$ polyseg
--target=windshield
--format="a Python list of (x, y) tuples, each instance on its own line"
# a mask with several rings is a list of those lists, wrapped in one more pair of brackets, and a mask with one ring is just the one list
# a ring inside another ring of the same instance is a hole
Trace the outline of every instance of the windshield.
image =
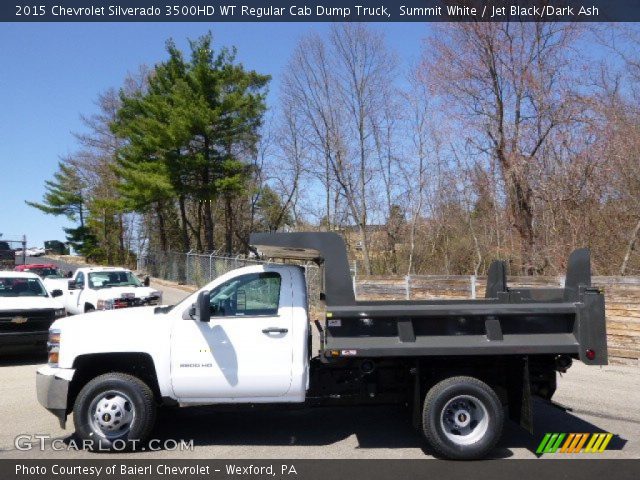
[(98, 289), (129, 286), (138, 287), (142, 286), (142, 284), (132, 272), (128, 271), (112, 271), (108, 272), (95, 272), (89, 273), (89, 287), (93, 289)]
[(0, 297), (46, 297), (48, 296), (46, 291), (40, 280), (36, 278), (24, 278), (0, 277)]
[(23, 270), (36, 274), (42, 278), (64, 278), (56, 268), (44, 267), (37, 267), (35, 268), (30, 268)]

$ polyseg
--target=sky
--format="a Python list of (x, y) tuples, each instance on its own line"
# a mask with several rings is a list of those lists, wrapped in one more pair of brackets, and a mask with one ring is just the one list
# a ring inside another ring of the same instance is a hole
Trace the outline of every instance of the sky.
[[(28, 246), (42, 246), (45, 240), (65, 240), (63, 227), (73, 225), (66, 219), (45, 214), (25, 204), (25, 200), (40, 201), (44, 193), (44, 181), (52, 178), (60, 158), (74, 152), (78, 147), (71, 132), (83, 132), (80, 115), (90, 115), (96, 111), (95, 101), (99, 93), (111, 87), (120, 87), (128, 72), (135, 72), (141, 64), (153, 65), (166, 59), (165, 41), (171, 37), (181, 49), (188, 50), (188, 41), (211, 31), (216, 45), (237, 46), (239, 60), (248, 68), (273, 76), (268, 102), (271, 107), (277, 105), (280, 77), (298, 38), (310, 32), (326, 32), (331, 26), (326, 23), (57, 23), (3, 24), (0, 28), (0, 231), (5, 239), (27, 235)], [(391, 23), (372, 26), (383, 31), (391, 48), (395, 50), (405, 68), (418, 59), (428, 26), (420, 23)]]

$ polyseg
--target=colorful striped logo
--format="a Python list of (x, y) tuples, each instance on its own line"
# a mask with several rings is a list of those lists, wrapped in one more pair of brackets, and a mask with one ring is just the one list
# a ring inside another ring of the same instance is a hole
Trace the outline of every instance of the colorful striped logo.
[(605, 450), (612, 438), (614, 434), (608, 433), (546, 433), (536, 451), (537, 454), (554, 453), (601, 453)]

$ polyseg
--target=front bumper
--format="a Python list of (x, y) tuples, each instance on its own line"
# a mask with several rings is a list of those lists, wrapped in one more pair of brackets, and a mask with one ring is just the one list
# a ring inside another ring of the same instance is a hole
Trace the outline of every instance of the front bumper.
[(61, 369), (48, 366), (44, 366), (37, 370), (36, 381), (37, 398), (40, 404), (56, 416), (59, 420), (61, 428), (65, 428), (67, 415), (67, 402), (69, 387), (75, 370), (71, 369)]

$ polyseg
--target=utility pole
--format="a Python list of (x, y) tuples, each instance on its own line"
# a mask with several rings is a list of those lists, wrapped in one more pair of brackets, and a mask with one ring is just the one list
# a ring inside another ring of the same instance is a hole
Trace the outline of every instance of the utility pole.
[(27, 239), (25, 234), (23, 234), (22, 239), (22, 264), (25, 265), (26, 263), (26, 253), (27, 243)]

